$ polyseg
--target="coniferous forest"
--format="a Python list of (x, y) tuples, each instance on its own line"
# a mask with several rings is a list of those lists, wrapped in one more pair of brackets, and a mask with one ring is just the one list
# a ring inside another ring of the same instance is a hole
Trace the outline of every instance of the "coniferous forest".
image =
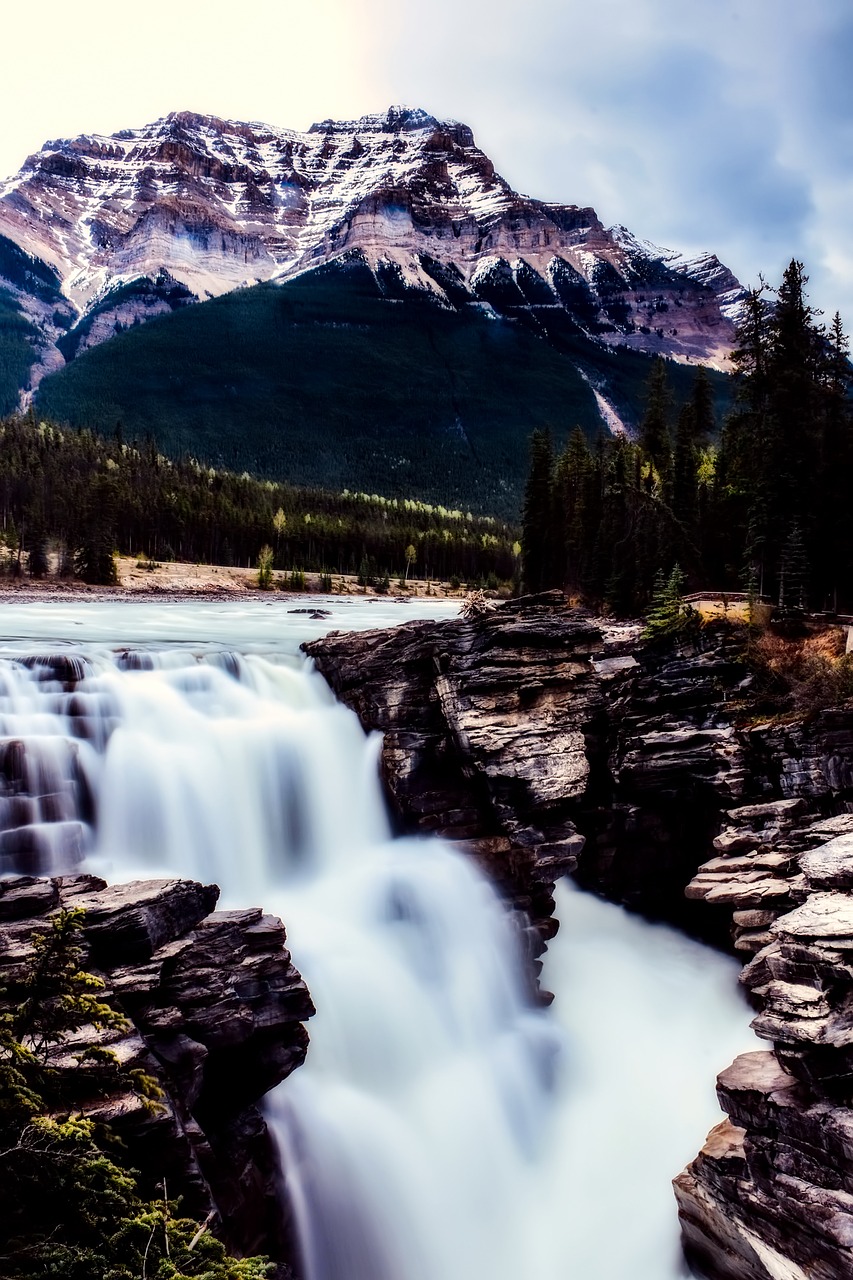
[(853, 608), (853, 532), (846, 512), (853, 479), (853, 425), (848, 341), (838, 314), (827, 326), (809, 303), (803, 263), (791, 261), (777, 290), (762, 284), (749, 292), (732, 359), (736, 392), (734, 407), (721, 425), (716, 422), (707, 372), (698, 368), (690, 396), (679, 407), (673, 400), (666, 362), (657, 359), (650, 374), (645, 412), (637, 439), (601, 437), (591, 448), (579, 429), (557, 457), (548, 432), (534, 432), (524, 504), (522, 542), (525, 587), (530, 590), (561, 586), (572, 596), (625, 617), (644, 611), (660, 578), (680, 572), (688, 590), (745, 591), (786, 608), (833, 612)]
[(383, 577), (404, 575), (491, 584), (513, 579), (519, 551), (514, 528), (492, 519), (411, 500), (300, 488), (207, 468), (189, 459), (174, 462), (159, 452), (155, 441), (127, 443), (119, 432), (107, 439), (87, 430), (64, 430), (29, 415), (0, 422), (0, 534), (7, 570), (39, 577), (47, 573), (49, 546), (58, 549), (61, 569), (91, 582), (110, 582), (114, 574), (113, 551), (160, 560), (178, 560), (227, 565), (255, 565), (263, 547), (272, 548), (274, 568)]

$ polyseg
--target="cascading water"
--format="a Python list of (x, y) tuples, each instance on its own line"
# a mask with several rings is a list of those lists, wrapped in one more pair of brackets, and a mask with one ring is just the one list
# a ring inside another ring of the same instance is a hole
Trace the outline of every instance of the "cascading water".
[[(308, 1061), (270, 1097), (269, 1109), (287, 1174), (307, 1280), (560, 1280), (670, 1280), (679, 1273), (670, 1180), (715, 1120), (712, 1076), (749, 1042), (729, 963), (665, 930), (653, 930), (581, 895), (563, 894), (559, 912), (570, 920), (551, 948), (546, 979), (558, 998), (551, 1014), (529, 1007), (513, 925), (480, 873), (437, 840), (391, 840), (376, 774), (376, 743), (364, 737), (354, 716), (334, 701), (323, 682), (296, 662), (296, 643), (320, 629), (257, 610), (136, 608), (136, 648), (110, 646), (110, 624), (127, 631), (128, 607), (84, 619), (85, 643), (49, 657), (10, 655), (0, 663), (0, 751), (7, 753), (7, 795), (0, 800), (0, 858), (40, 872), (86, 860), (87, 867), (115, 880), (170, 873), (218, 882), (226, 905), (262, 905), (284, 917), (294, 957), (317, 1004)], [(345, 625), (377, 623), (373, 613), (347, 617)], [(31, 613), (20, 621), (20, 635), (39, 630)], [(191, 645), (193, 627), (219, 643)]]

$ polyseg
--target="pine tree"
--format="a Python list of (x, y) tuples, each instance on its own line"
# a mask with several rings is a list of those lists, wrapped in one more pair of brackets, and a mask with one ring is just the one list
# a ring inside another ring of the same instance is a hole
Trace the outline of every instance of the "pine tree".
[(699, 366), (696, 372), (690, 401), (694, 417), (694, 442), (698, 450), (708, 445), (716, 433), (716, 417), (714, 408), (712, 387), (706, 366)]
[(585, 437), (579, 427), (575, 428), (563, 453), (557, 461), (554, 484), (555, 534), (557, 539), (560, 571), (556, 578), (572, 592), (581, 591), (587, 575), (589, 518), (590, 514), (589, 492), (593, 460)]
[(554, 466), (553, 442), (549, 431), (535, 430), (530, 440), (530, 466), (525, 489), (522, 520), (522, 568), (524, 589), (529, 592), (537, 592), (554, 585), (552, 565), (556, 551), (553, 524), (552, 482)]
[(648, 477), (648, 488), (652, 489), (654, 482), (653, 470), (661, 487), (666, 487), (671, 472), (671, 443), (669, 422), (672, 400), (667, 375), (666, 365), (663, 359), (655, 358), (647, 384), (645, 412), (640, 426), (639, 437), (641, 446), (651, 465)]
[(696, 412), (693, 403), (685, 404), (679, 414), (673, 462), (672, 500), (673, 512), (683, 531), (683, 540), (687, 543), (694, 544), (698, 522), (698, 484), (697, 475), (699, 458), (696, 446)]
[(695, 617), (694, 611), (682, 599), (684, 576), (678, 564), (675, 564), (667, 577), (660, 569), (655, 577), (650, 606), (646, 615), (646, 625), (642, 634), (644, 639), (655, 640), (670, 636), (684, 629)]
[(808, 577), (808, 558), (800, 529), (796, 525), (791, 528), (783, 545), (780, 563), (778, 605), (785, 610), (803, 611), (806, 606), (806, 597)]

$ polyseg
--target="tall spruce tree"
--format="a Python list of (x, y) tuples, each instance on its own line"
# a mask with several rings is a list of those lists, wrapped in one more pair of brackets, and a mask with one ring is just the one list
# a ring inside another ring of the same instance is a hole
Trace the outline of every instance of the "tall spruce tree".
[(585, 437), (579, 427), (575, 429), (557, 463), (554, 484), (555, 534), (561, 572), (557, 577), (570, 592), (579, 593), (587, 580), (590, 541), (589, 534), (590, 519), (593, 515), (590, 493), (593, 465), (593, 460)]
[(554, 584), (553, 567), (556, 552), (553, 513), (552, 488), (554, 465), (554, 450), (550, 431), (537, 430), (532, 433), (530, 444), (530, 466), (524, 494), (521, 541), (523, 586), (528, 593), (540, 591)]
[(706, 366), (699, 366), (694, 381), (690, 401), (693, 410), (694, 442), (698, 450), (706, 447), (716, 434), (716, 418), (714, 407), (712, 387)]
[(647, 488), (653, 490), (656, 476), (659, 487), (665, 489), (669, 481), (671, 469), (672, 453), (670, 430), (670, 417), (672, 402), (665, 361), (657, 357), (653, 363), (646, 388), (646, 406), (639, 433), (640, 444), (651, 465), (648, 474)]

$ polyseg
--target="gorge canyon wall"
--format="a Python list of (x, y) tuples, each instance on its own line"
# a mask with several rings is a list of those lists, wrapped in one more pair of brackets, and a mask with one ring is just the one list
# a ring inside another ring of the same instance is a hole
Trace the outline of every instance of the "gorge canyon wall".
[(695, 1266), (714, 1280), (840, 1280), (853, 1274), (853, 818), (853, 711), (842, 708), (761, 720), (753, 696), (754, 673), (736, 628), (704, 626), (661, 648), (641, 643), (636, 626), (609, 627), (566, 607), (557, 593), (506, 603), (475, 619), (411, 624), (391, 631), (329, 636), (305, 646), (318, 668), (367, 729), (383, 733), (381, 767), (393, 808), (404, 829), (440, 833), (476, 858), (498, 884), (526, 931), (534, 960), (557, 927), (552, 915), (554, 882), (569, 871), (597, 893), (732, 948), (748, 962), (741, 978), (757, 1011), (754, 1028), (773, 1048), (744, 1055), (719, 1076), (718, 1092), (726, 1117), (675, 1184), (687, 1252)]

